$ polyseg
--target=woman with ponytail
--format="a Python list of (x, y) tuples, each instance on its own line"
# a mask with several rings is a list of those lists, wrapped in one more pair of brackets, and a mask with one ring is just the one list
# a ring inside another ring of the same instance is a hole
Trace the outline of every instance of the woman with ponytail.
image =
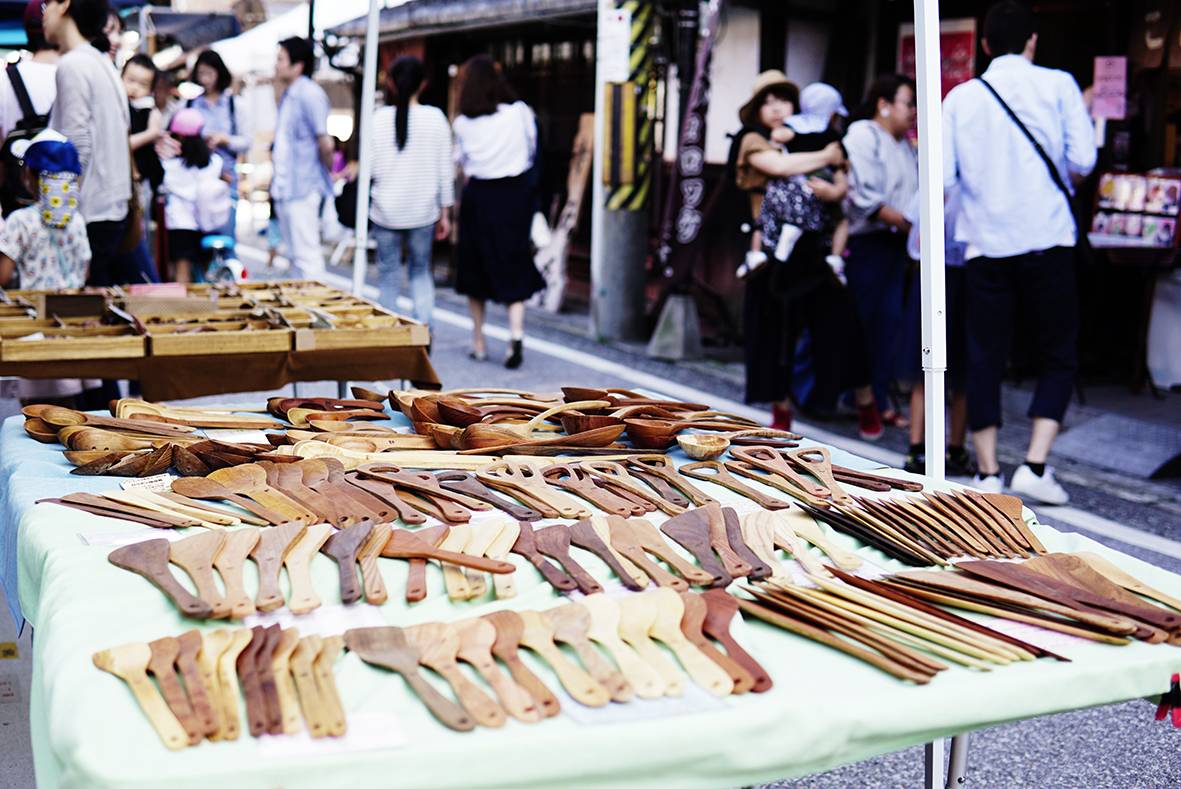
[(415, 319), (429, 325), (434, 302), (434, 287), (431, 265), (432, 240), (449, 237), (451, 230), (449, 213), (454, 201), (454, 171), (450, 126), (442, 110), (419, 103), (418, 97), (424, 86), (424, 66), (418, 58), (407, 56), (396, 59), (389, 70), (387, 90), (394, 104), (378, 110), (374, 117), (374, 152), (370, 215), (373, 235), (377, 246), (381, 301), (388, 308), (395, 308), (402, 278), (401, 263), (405, 258)]

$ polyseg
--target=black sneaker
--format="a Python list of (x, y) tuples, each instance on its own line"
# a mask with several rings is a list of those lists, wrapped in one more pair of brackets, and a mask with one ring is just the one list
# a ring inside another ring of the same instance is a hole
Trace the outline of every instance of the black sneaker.
[(516, 369), (520, 367), (523, 361), (523, 340), (510, 340), (510, 352), (503, 365), (509, 369)]
[(976, 474), (977, 468), (966, 448), (960, 447), (947, 451), (945, 465), (945, 475), (951, 477), (972, 477)]
[(925, 474), (925, 452), (911, 452), (907, 454), (904, 464), (903, 469), (908, 472), (918, 474)]

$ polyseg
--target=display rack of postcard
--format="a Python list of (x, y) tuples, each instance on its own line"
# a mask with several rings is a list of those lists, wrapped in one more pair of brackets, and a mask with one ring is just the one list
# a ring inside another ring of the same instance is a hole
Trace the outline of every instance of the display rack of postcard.
[(1089, 236), (1092, 246), (1109, 247), (1173, 248), (1177, 245), (1178, 214), (1181, 209), (1181, 174), (1165, 174), (1153, 172), (1147, 174), (1104, 172), (1100, 178)]

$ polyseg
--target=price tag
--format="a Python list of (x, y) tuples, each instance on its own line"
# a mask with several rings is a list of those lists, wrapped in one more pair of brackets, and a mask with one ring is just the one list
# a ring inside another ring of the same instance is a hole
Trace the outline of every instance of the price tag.
[(251, 443), (268, 445), (269, 442), (264, 431), (260, 430), (222, 429), (204, 429), (204, 433), (207, 438), (229, 443)]
[(176, 475), (166, 473), (162, 474), (140, 478), (134, 478), (119, 482), (122, 490), (143, 490), (153, 492), (163, 492), (171, 490), (171, 483), (177, 478)]
[(348, 728), (345, 736), (312, 739), (305, 728), (296, 734), (279, 737), (265, 737), (258, 740), (258, 754), (265, 760), (282, 760), (301, 759), (311, 756), (320, 756), (378, 750), (404, 748), (409, 743), (397, 717), (386, 713), (350, 713), (348, 717)]

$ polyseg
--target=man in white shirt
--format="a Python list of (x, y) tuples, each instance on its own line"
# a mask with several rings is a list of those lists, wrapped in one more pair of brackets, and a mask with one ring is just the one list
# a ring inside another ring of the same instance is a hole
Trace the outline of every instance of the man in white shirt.
[[(984, 22), (983, 48), (994, 59), (980, 80), (971, 80), (951, 90), (944, 103), (945, 187), (959, 186), (962, 201), (955, 239), (967, 245), (967, 290), (968, 420), (977, 454), (977, 487), (997, 493), (1003, 488), (996, 453), (997, 431), (1001, 423), (1000, 388), (1015, 327), (1027, 320), (1033, 335), (1018, 340), (1036, 347), (1041, 369), (1029, 412), (1033, 427), (1025, 462), (1013, 474), (1011, 490), (1051, 504), (1065, 504), (1069, 497), (1045, 464), (1072, 393), (1077, 361), (1078, 310), (1074, 264), (1077, 232), (1068, 195), (1071, 181), (1090, 173), (1096, 158), (1093, 130), (1081, 93), (1071, 74), (1032, 65), (1037, 41), (1032, 12), (1015, 0), (1004, 0), (991, 8)], [(1039, 144), (1056, 171), (1053, 175), (1036, 147), (988, 86), (992, 87)]]

